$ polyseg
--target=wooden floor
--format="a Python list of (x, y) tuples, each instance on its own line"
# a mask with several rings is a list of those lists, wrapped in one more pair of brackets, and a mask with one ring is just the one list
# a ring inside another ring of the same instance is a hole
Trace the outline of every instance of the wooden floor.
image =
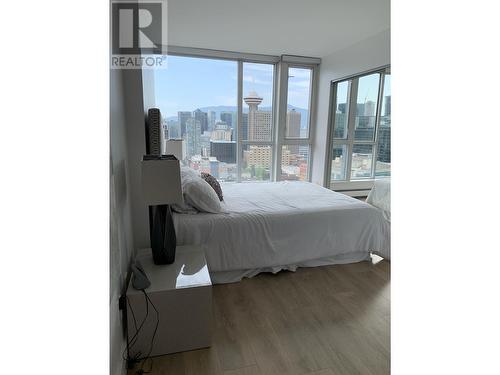
[(213, 307), (214, 321), (213, 344), (211, 348), (153, 358), (153, 374), (213, 374), (236, 375), (271, 374), (351, 375), (356, 374), (390, 374), (390, 263), (377, 257), (373, 262), (299, 269), (295, 272), (281, 272), (275, 275), (265, 274), (233, 284), (217, 285), (213, 287)]

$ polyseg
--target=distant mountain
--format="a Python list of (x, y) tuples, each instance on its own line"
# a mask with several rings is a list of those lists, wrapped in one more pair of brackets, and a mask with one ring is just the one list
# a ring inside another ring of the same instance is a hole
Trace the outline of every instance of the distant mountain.
[[(237, 106), (210, 106), (208, 107), (203, 107), (199, 108), (201, 111), (206, 112), (212, 111), (216, 112), (216, 118), (220, 120), (220, 114), (223, 112), (237, 112)], [(288, 111), (293, 109), (301, 114), (301, 129), (306, 129), (307, 127), (308, 110), (294, 106), (288, 105)], [(170, 116), (165, 119), (168, 121), (177, 120), (177, 116)], [(259, 109), (266, 111), (271, 110), (271, 107), (260, 107)], [(248, 113), (248, 108), (243, 108), (243, 113)], [(192, 109), (196, 110), (197, 108)]]
[(221, 112), (236, 112), (237, 108), (236, 106), (211, 106), (209, 107), (205, 107), (199, 108), (204, 112), (212, 111), (216, 112), (217, 116), (218, 117), (219, 117)]

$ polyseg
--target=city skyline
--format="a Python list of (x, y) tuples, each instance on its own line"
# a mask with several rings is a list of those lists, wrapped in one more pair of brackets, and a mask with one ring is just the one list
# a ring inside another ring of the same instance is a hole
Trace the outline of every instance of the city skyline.
[[(163, 134), (170, 138), (184, 138), (186, 148), (186, 162), (195, 169), (212, 174), (222, 181), (240, 181), (270, 180), (272, 172), (272, 159), (275, 155), (274, 146), (262, 144), (242, 145), (239, 140), (265, 143), (273, 141), (276, 122), (274, 115), (275, 73), (273, 64), (242, 63), (242, 89), (241, 125), (238, 124), (238, 107), (237, 103), (238, 81), (237, 77), (238, 63), (234, 61), (171, 56), (168, 69), (155, 71), (155, 103), (162, 113), (163, 124), (168, 129)], [(380, 140), (376, 149), (375, 134), (377, 102), (379, 95), (380, 75), (372, 74), (358, 78), (357, 98), (348, 98), (349, 84), (345, 81), (338, 84), (334, 135), (336, 139), (347, 139), (348, 106), (354, 106), (354, 139), (358, 142), (370, 142), (370, 144), (355, 144), (349, 151), (352, 157), (351, 170), (343, 174), (352, 173), (353, 178), (369, 178), (372, 163), (377, 162), (376, 174), (390, 173), (390, 76), (386, 76), (378, 136)], [(306, 139), (309, 132), (309, 113), (311, 93), (312, 69), (292, 68), (288, 68), (288, 89), (285, 94), (287, 102), (285, 136), (294, 139)], [(309, 145), (285, 145), (281, 145), (281, 165), (277, 172), (278, 179), (307, 180), (311, 150)], [(332, 169), (341, 172), (345, 166), (345, 159), (348, 149), (343, 147), (334, 151)], [(376, 150), (376, 160), (372, 160)]]
[[(223, 181), (235, 181), (237, 170), (236, 158), (237, 146), (236, 134), (237, 120), (236, 112), (222, 111), (218, 115), (213, 111), (204, 112), (198, 108), (192, 111), (179, 111), (177, 115), (177, 121), (163, 119), (164, 133), (164, 139), (173, 138), (172, 134), (185, 139), (186, 155), (186, 162), (193, 168), (210, 174)], [(273, 120), (272, 111), (258, 108), (264, 99), (256, 91), (252, 91), (242, 99), (248, 107), (247, 113), (243, 113), (242, 139), (252, 141), (271, 141)], [(243, 163), (241, 173), (242, 180), (269, 180), (271, 175), (272, 162), (272, 147), (262, 145), (247, 145), (242, 148)], [(309, 147), (297, 146), (283, 146), (280, 179), (305, 180), (307, 176), (309, 155)], [(301, 113), (292, 109), (287, 112), (287, 137), (298, 138), (301, 134)]]
[[(179, 111), (193, 111), (200, 108), (223, 106), (237, 107), (237, 63), (233, 61), (219, 60), (200, 58), (189, 58), (178, 56), (168, 56), (166, 69), (158, 69), (154, 71), (155, 93), (156, 106), (160, 108), (164, 117), (168, 118), (176, 116)], [(272, 107), (272, 88), (274, 76), (274, 70), (270, 64), (244, 63), (243, 83), (244, 94), (255, 91), (263, 95), (262, 108)], [(288, 102), (291, 106), (305, 110), (309, 107), (308, 100), (309, 96), (310, 76), (301, 69), (290, 68), (290, 74), (288, 96)]]

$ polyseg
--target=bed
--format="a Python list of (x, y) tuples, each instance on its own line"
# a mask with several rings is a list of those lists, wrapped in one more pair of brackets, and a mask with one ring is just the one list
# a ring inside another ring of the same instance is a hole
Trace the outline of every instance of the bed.
[[(366, 200), (367, 203), (379, 209), (382, 214), (384, 218), (390, 225), (391, 217), (391, 178), (383, 178), (383, 179), (374, 180), (374, 184)], [(390, 260), (390, 248), (387, 248), (384, 252), (373, 251), (378, 255)]]
[(381, 179), (375, 180), (372, 188), (366, 200), (366, 202), (375, 207), (379, 208), (382, 212), (385, 218), (390, 222), (391, 210), (391, 180), (392, 179), (388, 178)]
[(223, 213), (216, 214), (200, 213), (193, 215), (175, 213), (173, 217), (179, 246), (191, 244), (200, 245), (205, 253), (213, 283), (224, 283), (240, 281), (244, 277), (251, 277), (261, 272), (277, 272), (281, 270), (294, 270), (298, 267), (306, 267), (357, 262), (370, 259), (370, 252), (383, 254), (390, 249), (390, 223), (385, 219), (380, 210), (364, 202), (311, 183), (285, 181), (272, 183), (256, 183), (226, 184), (222, 185), (224, 196)]

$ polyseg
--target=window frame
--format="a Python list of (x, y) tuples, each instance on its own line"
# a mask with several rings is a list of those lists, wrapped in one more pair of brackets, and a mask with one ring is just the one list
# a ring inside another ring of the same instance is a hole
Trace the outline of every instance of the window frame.
[[(286, 55), (278, 56), (235, 52), (176, 46), (162, 46), (162, 55), (178, 56), (196, 58), (233, 61), (237, 63), (237, 134), (236, 145), (237, 183), (254, 181), (242, 181), (241, 176), (243, 161), (243, 150), (246, 145), (271, 146), (271, 172), (269, 182), (279, 181), (281, 174), (281, 167), (282, 145), (309, 145), (309, 155), (307, 177), (307, 181), (311, 180), (314, 128), (315, 130), (317, 84), (319, 65), (322, 59), (311, 57), (307, 57)], [(251, 141), (242, 139), (243, 113), (243, 63), (273, 64), (272, 128), (270, 141)], [(288, 67), (311, 69), (311, 81), (308, 117), (309, 125), (308, 138), (302, 138), (288, 139), (284, 136), (286, 131), (286, 115), (288, 88)]]
[[(325, 187), (339, 191), (365, 191), (371, 189), (374, 180), (381, 178), (390, 178), (390, 176), (376, 176), (375, 172), (379, 139), (379, 131), (383, 97), (384, 90), (385, 76), (391, 74), (390, 66), (388, 65), (371, 70), (337, 79), (331, 81), (330, 86), (330, 95), (328, 125), (328, 132), (325, 169)], [(357, 100), (359, 84), (359, 78), (371, 75), (379, 73), (379, 79), (375, 117), (374, 140), (354, 140), (355, 126), (355, 121), (357, 106)], [(347, 137), (344, 139), (334, 137), (337, 101), (337, 87), (339, 83), (348, 81), (348, 110)], [(351, 174), (353, 146), (359, 144), (372, 146), (372, 161), (370, 177), (362, 178), (352, 179)], [(345, 179), (341, 180), (331, 180), (331, 173), (333, 150), (334, 146), (346, 146)]]
[[(279, 87), (280, 100), (278, 107), (278, 134), (276, 148), (277, 149), (274, 169), (275, 173), (275, 177), (274, 181), (280, 181), (281, 172), (282, 146), (289, 146), (293, 145), (309, 147), (308, 167), (306, 181), (310, 182), (313, 159), (313, 143), (315, 127), (316, 111), (317, 82), (319, 74), (319, 64), (311, 63), (282, 61), (279, 65)], [(286, 138), (286, 122), (288, 102), (288, 88), (289, 68), (310, 69), (311, 73), (309, 95), (308, 122), (308, 138)]]
[(278, 123), (277, 118), (278, 113), (277, 108), (277, 102), (279, 93), (277, 83), (278, 66), (279, 61), (273, 64), (273, 86), (271, 136), (270, 141), (258, 141), (244, 140), (242, 136), (243, 116), (243, 63), (255, 63), (270, 64), (268, 63), (244, 59), (239, 59), (238, 64), (238, 110), (237, 133), (238, 137), (237, 144), (237, 169), (238, 171), (237, 182), (267, 182), (269, 181), (249, 181), (241, 180), (241, 171), (243, 163), (243, 154), (245, 146), (249, 145), (260, 146), (271, 146), (271, 170), (269, 183), (277, 180), (275, 180), (276, 173), (274, 165), (274, 159), (276, 158), (275, 141), (277, 134)]

